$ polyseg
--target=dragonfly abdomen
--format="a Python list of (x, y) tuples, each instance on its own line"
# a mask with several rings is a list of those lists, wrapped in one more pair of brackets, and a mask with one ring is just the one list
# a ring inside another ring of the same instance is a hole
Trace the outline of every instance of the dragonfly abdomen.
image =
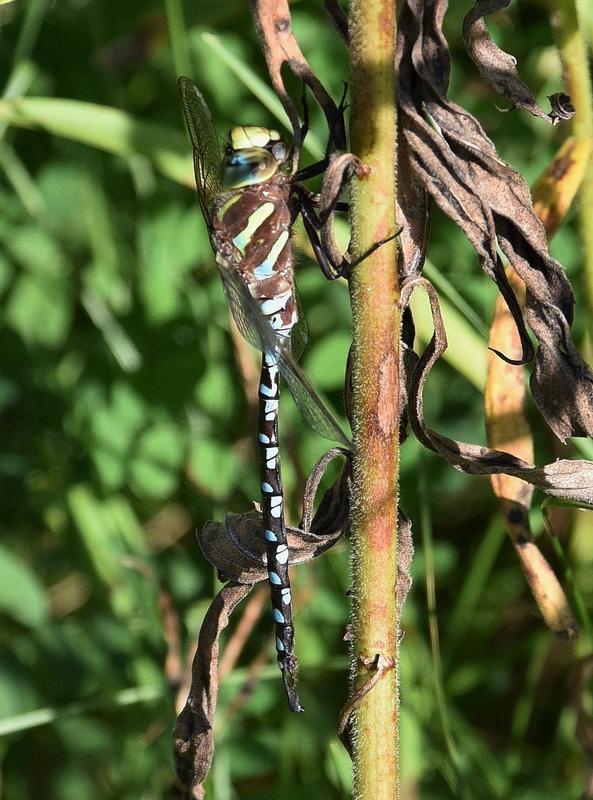
[(294, 630), (292, 616), (292, 601), (288, 567), (289, 555), (284, 516), (284, 500), (280, 464), (278, 425), (279, 391), (279, 371), (273, 354), (266, 354), (263, 358), (260, 382), (258, 393), (259, 403), (258, 444), (260, 452), (260, 468), (263, 528), (266, 545), (268, 579), (270, 587), (275, 628), (275, 640), (278, 663), (282, 671), (290, 708), (296, 712), (303, 711), (294, 687), (297, 665), (294, 649)]

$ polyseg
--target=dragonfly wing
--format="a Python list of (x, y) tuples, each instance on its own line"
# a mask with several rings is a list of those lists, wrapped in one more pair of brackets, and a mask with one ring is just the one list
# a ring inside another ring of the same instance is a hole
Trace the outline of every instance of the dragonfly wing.
[(289, 351), (285, 348), (280, 348), (278, 356), (280, 371), (290, 390), (296, 405), (307, 422), (318, 434), (327, 439), (339, 442), (348, 449), (352, 449), (352, 443), (339, 424), (325, 402), (321, 398), (303, 371), (294, 359)]
[[(221, 267), (220, 271), (226, 300), (238, 329), (243, 337), (254, 347), (262, 352), (275, 352), (277, 348), (276, 336), (259, 309), (247, 286), (237, 273), (230, 267)], [(261, 316), (262, 325), (256, 322), (256, 313)]]
[(297, 290), (296, 295), (298, 321), (291, 331), (290, 341), (292, 354), (295, 360), (299, 360), (306, 346), (308, 339), (308, 327), (300, 295)]
[(188, 77), (179, 77), (178, 84), (186, 125), (189, 133), (193, 148), (195, 176), (199, 202), (204, 217), (209, 227), (211, 223), (211, 216), (214, 203), (221, 190), (220, 175), (220, 169), (222, 158), (220, 143), (207, 105), (201, 93), (194, 83)]
[(281, 372), (301, 413), (310, 426), (320, 435), (330, 440), (339, 442), (347, 448), (351, 448), (351, 443), (325, 402), (321, 398), (294, 358), (288, 344), (283, 344), (259, 309), (257, 302), (250, 293), (246, 285), (232, 268), (221, 268), (221, 272), (226, 298), (238, 328), (245, 339), (262, 353), (272, 353), (277, 361)]

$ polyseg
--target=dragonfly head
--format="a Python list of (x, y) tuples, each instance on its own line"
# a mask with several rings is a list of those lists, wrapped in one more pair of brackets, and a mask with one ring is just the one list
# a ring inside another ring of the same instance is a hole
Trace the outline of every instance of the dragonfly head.
[(280, 137), (279, 133), (275, 130), (256, 126), (237, 126), (230, 130), (230, 144), (223, 160), (222, 171), (222, 180), (224, 188), (239, 188), (245, 186), (258, 184), (268, 180), (280, 171), (288, 170), (290, 166), (289, 158), (290, 154), (288, 146)]

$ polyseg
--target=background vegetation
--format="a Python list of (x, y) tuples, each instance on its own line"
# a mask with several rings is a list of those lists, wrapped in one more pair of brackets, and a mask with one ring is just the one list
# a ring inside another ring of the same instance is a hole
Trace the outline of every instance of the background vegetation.
[[(0, 358), (2, 533), (0, 548), (0, 740), (3, 797), (72, 800), (153, 800), (175, 796), (170, 734), (201, 618), (219, 584), (200, 554), (192, 531), (208, 520), (247, 510), (259, 491), (253, 439), (255, 409), (238, 364), (248, 379), (257, 362), (233, 340), (222, 291), (193, 192), (193, 174), (174, 81), (180, 72), (190, 73), (204, 92), (222, 132), (236, 121), (280, 125), (269, 106), (263, 63), (245, 2), (147, 3), (106, 0), (19, 1), (0, 6), (0, 292), (2, 335)], [(415, 533), (414, 585), (405, 606), (402, 657), (402, 763), (406, 798), (579, 798), (591, 765), (575, 734), (577, 660), (592, 651), (586, 631), (575, 648), (554, 639), (539, 618), (504, 532), (488, 481), (461, 476), (410, 440), (403, 448), (402, 505), (413, 518)], [(307, 713), (289, 717), (276, 670), (266, 594), (250, 606), (257, 618), (234, 671), (223, 682), (211, 793), (212, 798), (348, 798), (351, 766), (335, 735), (336, 718), (346, 697), (348, 552), (344, 542), (313, 564), (294, 572), (301, 696)], [(426, 411), (435, 428), (462, 440), (485, 442), (482, 394), (487, 334), (495, 293), (461, 234), (435, 212), (428, 274), (450, 300), (450, 355), (432, 375)], [(568, 132), (522, 114), (501, 114), (464, 51), (459, 28), (468, 3), (454, 2), (446, 23), (454, 59), (452, 96), (477, 115), (504, 157), (532, 182), (549, 162)], [(300, 248), (298, 282), (312, 337), (302, 362), (312, 379), (340, 409), (344, 366), (349, 340), (349, 310), (346, 284), (328, 285)], [(496, 15), (491, 26), (497, 41), (518, 58), (522, 74), (540, 100), (562, 87), (547, 3), (524, 0)], [(316, 72), (337, 98), (347, 74), (346, 53), (313, 0), (292, 4), (297, 39)], [(570, 564), (587, 607), (593, 604), (593, 547), (589, 517), (564, 511), (554, 516), (568, 559), (561, 564), (542, 535), (538, 542), (566, 578)], [(324, 447), (285, 399), (283, 464), (292, 520), (297, 521), (304, 477)], [(555, 236), (552, 248), (582, 297), (581, 249), (573, 218)], [(538, 464), (564, 454), (533, 413)], [(26, 107), (17, 123), (5, 100), (22, 96), (48, 99)], [(576, 338), (584, 338), (588, 317), (584, 305), (577, 306)], [(57, 102), (54, 97), (103, 105), (122, 114)], [(428, 623), (435, 611), (441, 637), (438, 657)], [(541, 515), (535, 507), (533, 529), (542, 533)], [(324, 140), (323, 126), (315, 118), (318, 143)], [(436, 607), (426, 598), (435, 582)], [(25, 117), (40, 126), (28, 131)]]

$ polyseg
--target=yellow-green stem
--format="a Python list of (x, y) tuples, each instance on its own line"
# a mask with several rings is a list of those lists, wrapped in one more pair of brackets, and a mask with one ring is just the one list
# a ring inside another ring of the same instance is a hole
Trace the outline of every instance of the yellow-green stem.
[[(399, 291), (396, 267), (396, 242), (387, 242), (355, 268), (351, 283), (353, 323), (353, 426), (355, 450), (352, 525), (353, 566), (353, 617), (352, 666), (354, 689), (359, 690), (374, 675), (377, 664), (385, 669), (379, 682), (362, 698), (354, 714), (354, 795), (357, 800), (396, 800), (398, 796), (398, 705), (396, 593), (397, 559), (397, 498), (399, 455)], [(372, 169), (368, 178), (357, 183), (352, 192), (353, 224), (356, 255), (366, 252), (374, 243), (395, 233), (396, 110), (395, 105), (395, 0), (354, 0), (350, 3), (351, 101), (351, 149)]]
[[(575, 0), (552, 0), (552, 16), (565, 75), (567, 90), (570, 95), (576, 110), (572, 123), (572, 129), (575, 136), (581, 139), (593, 140), (593, 96), (585, 40), (580, 28)], [(593, 316), (593, 226), (591, 222), (593, 211), (593, 158), (590, 158), (580, 192), (579, 222), (583, 253), (584, 284), (590, 320)]]

